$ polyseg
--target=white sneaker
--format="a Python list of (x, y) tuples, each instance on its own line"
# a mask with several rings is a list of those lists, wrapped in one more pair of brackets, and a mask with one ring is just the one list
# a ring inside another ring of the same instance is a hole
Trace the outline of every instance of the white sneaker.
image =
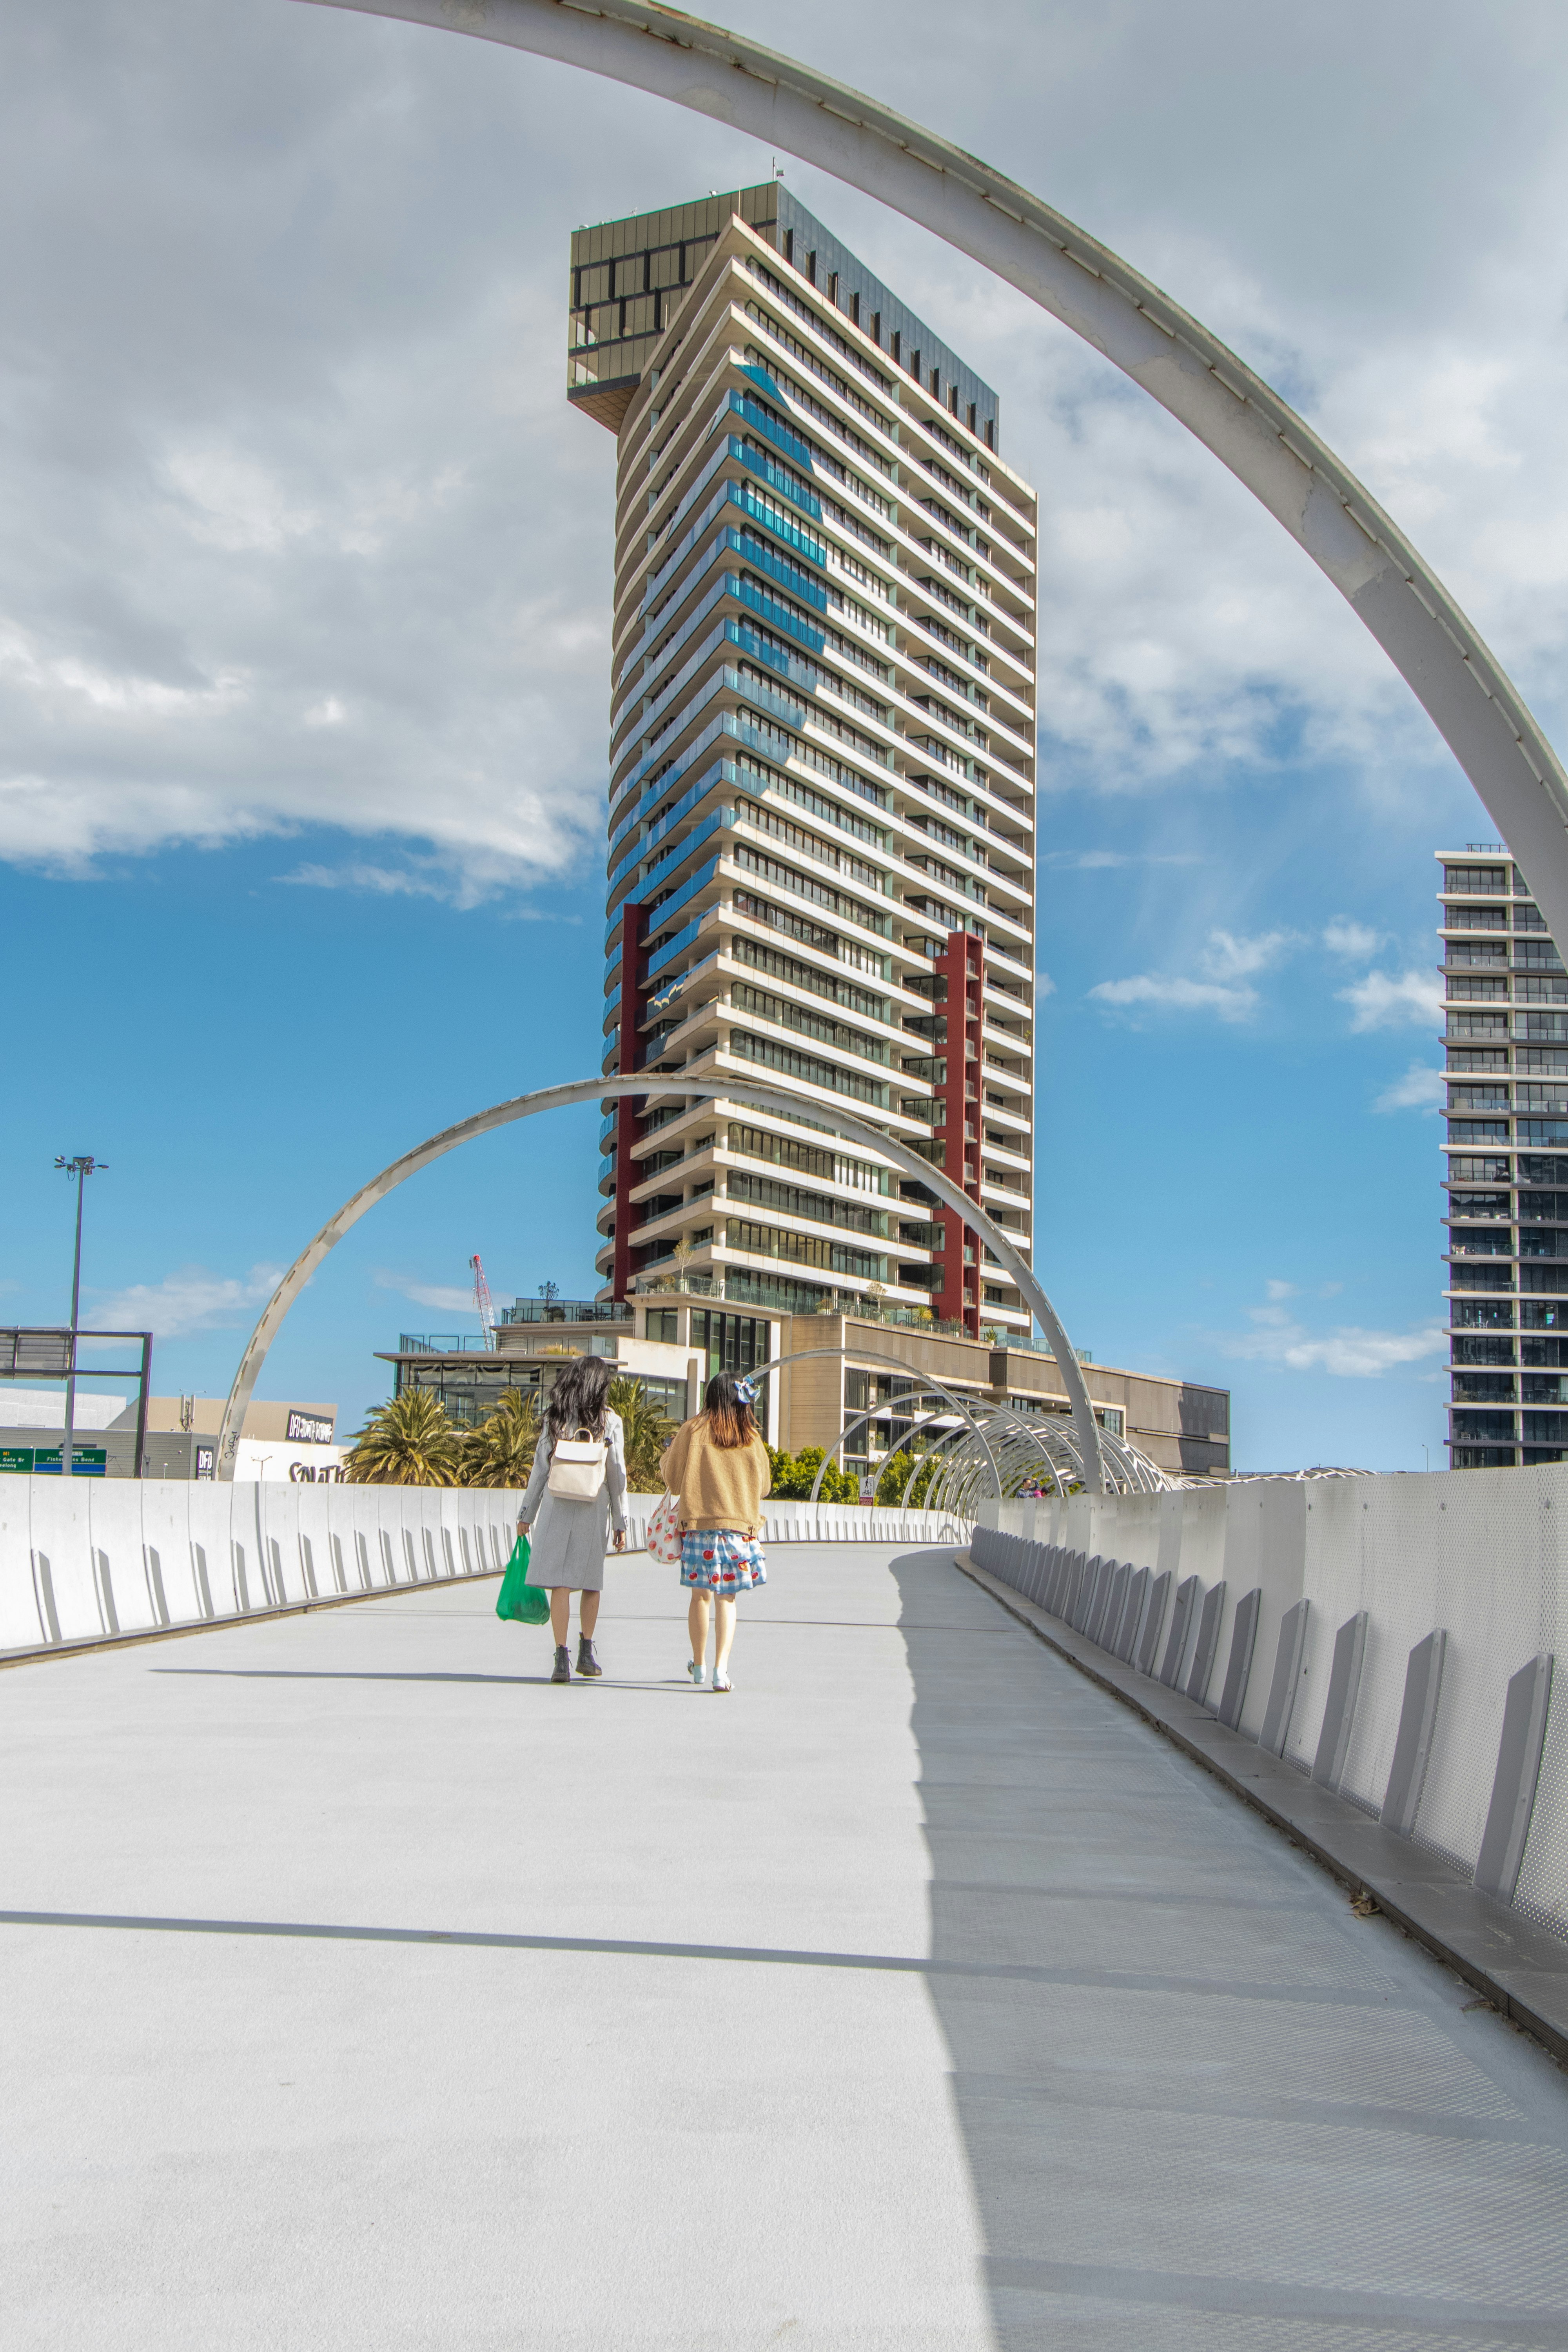
[(689, 1660), (689, 1673), (695, 1685), (700, 1687), (704, 1685), (706, 1675), (705, 1661), (700, 1663), (693, 1660)]
[(722, 1671), (716, 1668), (713, 1676), (712, 1688), (716, 1693), (731, 1691), (731, 1683), (727, 1669)]

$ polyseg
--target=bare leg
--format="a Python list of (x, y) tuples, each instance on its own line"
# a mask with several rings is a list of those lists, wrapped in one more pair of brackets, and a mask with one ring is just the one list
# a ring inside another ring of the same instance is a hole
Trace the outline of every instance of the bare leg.
[(715, 1679), (719, 1678), (726, 1669), (734, 1634), (736, 1619), (736, 1603), (733, 1596), (716, 1595)]
[(565, 1646), (568, 1641), (571, 1592), (567, 1588), (550, 1588), (550, 1611), (552, 1637), (557, 1647)]
[(580, 1632), (584, 1638), (590, 1638), (595, 1632), (602, 1595), (600, 1591), (584, 1590), (579, 1596)]
[(707, 1651), (709, 1617), (709, 1595), (706, 1591), (692, 1588), (689, 1609), (689, 1630), (693, 1664), (702, 1666)]

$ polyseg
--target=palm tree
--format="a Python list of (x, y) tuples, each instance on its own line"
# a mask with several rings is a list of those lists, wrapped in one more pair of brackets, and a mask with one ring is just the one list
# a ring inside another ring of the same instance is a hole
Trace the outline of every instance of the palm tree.
[(426, 1389), (408, 1389), (370, 1412), (365, 1427), (356, 1433), (342, 1465), (346, 1478), (351, 1482), (425, 1486), (448, 1486), (458, 1483), (459, 1439), (440, 1400)]
[(623, 1375), (612, 1381), (607, 1392), (607, 1404), (619, 1414), (623, 1426), (628, 1490), (639, 1493), (658, 1493), (664, 1486), (658, 1470), (659, 1458), (673, 1435), (675, 1427), (659, 1405), (649, 1397), (642, 1381)]
[(521, 1489), (528, 1484), (542, 1424), (536, 1391), (504, 1391), (496, 1407), (479, 1426), (464, 1433), (459, 1441), (460, 1459), (459, 1482), (467, 1486)]

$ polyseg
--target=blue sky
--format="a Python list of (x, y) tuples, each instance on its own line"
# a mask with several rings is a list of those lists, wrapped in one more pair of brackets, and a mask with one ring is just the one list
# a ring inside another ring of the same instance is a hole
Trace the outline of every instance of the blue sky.
[[(613, 441), (563, 402), (565, 242), (574, 225), (765, 175), (772, 159), (728, 132), (483, 45), (271, 0), (239, 16), (204, 0), (150, 0), (132, 22), (104, 4), (15, 39), (0, 88), (0, 201), (14, 222), (0, 283), (0, 932), (10, 1036), (0, 1149), (0, 1305), (7, 1321), (58, 1320), (68, 1305), (70, 1197), (53, 1156), (89, 1149), (110, 1164), (89, 1195), (85, 1308), (157, 1329), (156, 1387), (221, 1393), (270, 1278), (364, 1177), (425, 1135), (496, 1098), (597, 1066)], [(1072, 1333), (1100, 1358), (1230, 1385), (1239, 1467), (1441, 1459), (1440, 1290), (1431, 850), (1491, 832), (1447, 754), (1333, 593), (1214, 461), (1072, 340), (909, 226), (793, 165), (790, 184), (1001, 389), (1005, 453), (1043, 489), (1040, 1188), (1038, 1264)], [(1326, 12), (1322, 66), (1242, 7), (1128, 5), (1089, 26), (1070, 8), (978, 8), (961, 65), (934, 77), (881, 0), (853, 19), (810, 0), (790, 40), (1026, 180), (1170, 287), (1303, 406), (1435, 560), (1560, 740), (1568, 583), (1559, 217), (1568, 41), (1553, 11), (1504, 5), (1482, 60), (1458, 7)], [(374, 1353), (404, 1329), (457, 1329), (474, 1248), (499, 1292), (591, 1288), (596, 1113), (492, 1136), (416, 1179), (339, 1247), (274, 1349), (263, 1391), (337, 1400), (349, 1423), (386, 1390)], [(1339, 18), (1364, 68), (1348, 95), (1334, 62)], [(775, 38), (758, 6), (730, 19)]]

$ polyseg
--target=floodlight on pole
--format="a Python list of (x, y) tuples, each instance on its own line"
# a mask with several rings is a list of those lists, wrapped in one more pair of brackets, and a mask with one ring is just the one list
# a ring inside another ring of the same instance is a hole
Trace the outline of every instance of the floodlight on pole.
[(61, 1454), (61, 1476), (72, 1476), (77, 1340), (79, 1308), (79, 1286), (85, 1180), (96, 1172), (105, 1171), (107, 1164), (88, 1154), (77, 1154), (68, 1159), (58, 1155), (54, 1166), (78, 1185), (70, 1318), (70, 1343), (68, 1362), (65, 1414)]

